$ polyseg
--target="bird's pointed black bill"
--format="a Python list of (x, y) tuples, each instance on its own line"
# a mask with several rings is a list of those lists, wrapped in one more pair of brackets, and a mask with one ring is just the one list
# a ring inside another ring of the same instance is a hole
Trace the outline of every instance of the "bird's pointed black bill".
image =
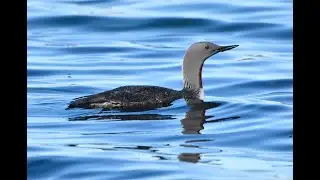
[(222, 46), (219, 48), (219, 52), (221, 52), (233, 49), (234, 48), (240, 46), (238, 45), (231, 45), (229, 46)]

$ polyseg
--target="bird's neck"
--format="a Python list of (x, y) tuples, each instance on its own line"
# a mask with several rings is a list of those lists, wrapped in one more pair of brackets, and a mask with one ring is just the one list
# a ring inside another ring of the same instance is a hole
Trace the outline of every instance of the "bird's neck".
[(184, 86), (183, 90), (189, 94), (192, 98), (194, 98), (202, 100), (204, 99), (204, 92), (202, 84), (202, 71), (203, 63), (201, 60), (197, 60), (191, 59), (189, 56), (189, 59), (186, 55), (183, 61), (182, 72), (183, 70), (183, 82)]

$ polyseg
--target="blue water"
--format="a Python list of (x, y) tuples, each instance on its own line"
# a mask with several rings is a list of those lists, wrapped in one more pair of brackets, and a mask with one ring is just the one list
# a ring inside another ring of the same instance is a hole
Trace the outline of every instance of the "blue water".
[[(113, 179), (195, 179), (199, 180), (214, 179), (252, 179), (256, 180), (265, 179), (292, 179), (293, 151), (292, 137), (293, 133), (293, 86), (292, 1), (261, 0), (199, 1), (176, 0), (164, 1), (120, 0), (58, 0), (54, 1), (28, 0), (27, 5), (27, 129), (27, 165), (28, 179)], [(181, 62), (185, 51), (192, 43), (203, 40), (210, 41), (220, 45), (240, 44), (235, 49), (215, 55), (205, 62), (202, 75), (206, 102), (215, 102), (214, 106), (207, 108), (193, 108), (186, 106), (184, 100), (177, 100), (171, 106), (143, 112), (103, 112), (99, 109), (91, 110), (75, 109), (66, 111), (67, 104), (74, 98), (95, 93), (125, 85), (155, 85), (180, 90), (182, 86)]]

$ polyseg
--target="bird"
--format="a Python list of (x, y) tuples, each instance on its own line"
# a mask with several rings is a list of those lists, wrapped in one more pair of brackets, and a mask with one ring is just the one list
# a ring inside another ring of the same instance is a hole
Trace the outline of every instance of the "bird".
[(184, 98), (187, 104), (195, 104), (204, 102), (204, 92), (202, 80), (202, 69), (205, 61), (212, 56), (218, 53), (230, 50), (240, 45), (233, 45), (221, 46), (209, 41), (201, 41), (192, 44), (185, 52), (182, 64), (183, 86), (182, 90), (176, 90), (164, 87), (149, 85), (131, 85), (121, 86), (117, 88), (94, 94), (73, 99), (66, 109), (80, 108), (87, 109), (91, 109), (100, 108), (106, 110), (138, 111), (155, 109), (172, 105), (173, 101)]

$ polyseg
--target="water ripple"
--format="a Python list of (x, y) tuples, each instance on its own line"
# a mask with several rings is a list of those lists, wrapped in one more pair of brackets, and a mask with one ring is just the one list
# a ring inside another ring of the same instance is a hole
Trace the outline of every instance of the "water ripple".
[[(226, 2), (201, 0), (196, 2), (181, 0), (160, 1), (122, 0), (65, 0), (51, 1), (29, 0), (27, 4), (27, 81), (28, 119), (27, 128), (28, 140), (27, 153), (28, 179), (153, 179), (155, 175), (162, 179), (249, 179), (267, 179), (292, 178), (293, 94), (292, 37), (292, 1), (230, 1)], [(157, 85), (179, 90), (183, 87), (181, 65), (186, 48), (195, 41), (212, 41), (220, 45), (239, 44), (240, 46), (229, 52), (220, 53), (207, 60), (204, 66), (202, 75), (205, 94), (205, 104), (194, 107), (187, 106), (183, 99), (175, 101), (170, 106), (141, 112), (89, 110), (79, 109), (66, 110), (68, 103), (74, 98), (95, 93), (125, 85)]]

